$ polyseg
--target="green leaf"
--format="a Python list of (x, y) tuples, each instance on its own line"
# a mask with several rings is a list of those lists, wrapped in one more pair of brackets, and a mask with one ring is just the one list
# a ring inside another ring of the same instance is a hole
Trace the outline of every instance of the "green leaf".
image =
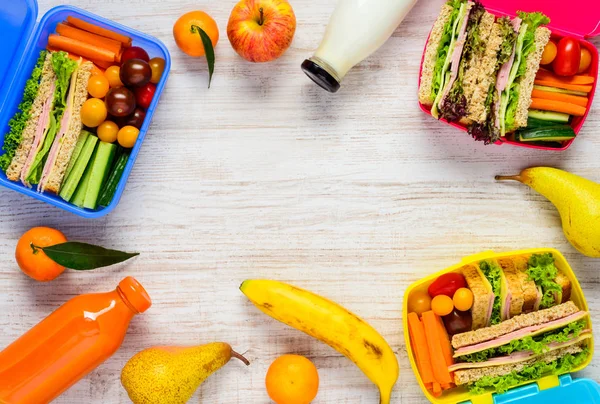
[(78, 242), (67, 242), (47, 247), (40, 247), (32, 245), (33, 250), (40, 249), (52, 260), (65, 267), (76, 270), (88, 270), (113, 265), (127, 260), (135, 256), (139, 255), (139, 253), (128, 253), (120, 251), (107, 249), (99, 246)]
[(205, 31), (200, 27), (196, 25), (192, 25), (192, 32), (196, 33), (196, 31), (200, 35), (205, 51), (205, 55), (207, 60), (209, 73), (209, 83), (208, 88), (210, 88), (212, 77), (214, 72), (215, 58), (214, 50), (211, 39)]

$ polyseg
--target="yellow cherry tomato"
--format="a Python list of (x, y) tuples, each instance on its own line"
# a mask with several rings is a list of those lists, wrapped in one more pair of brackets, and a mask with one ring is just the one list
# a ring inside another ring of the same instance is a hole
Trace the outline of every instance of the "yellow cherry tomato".
[(586, 48), (582, 46), (581, 49), (581, 53), (580, 64), (578, 69), (578, 73), (582, 73), (586, 71), (590, 66), (592, 61), (592, 57), (590, 51)]
[(545, 65), (549, 64), (553, 62), (557, 54), (557, 47), (555, 43), (549, 40), (544, 49), (540, 63), (541, 65)]
[(161, 58), (157, 57), (153, 58), (149, 61), (149, 62), (152, 72), (151, 79), (151, 83), (157, 84), (160, 80), (164, 71), (165, 67), (165, 60)]
[(127, 148), (132, 148), (135, 144), (139, 134), (139, 129), (133, 126), (127, 125), (120, 129), (118, 133), (118, 142), (122, 147)]
[(453, 311), (454, 307), (452, 299), (448, 296), (444, 295), (438, 295), (433, 298), (431, 302), (431, 308), (434, 313), (439, 316), (444, 316), (449, 314)]
[(104, 122), (107, 116), (107, 109), (105, 104), (102, 100), (95, 98), (89, 98), (83, 105), (81, 109), (81, 119), (84, 125), (91, 128), (97, 127), (99, 125)]
[(105, 76), (101, 75), (95, 75), (90, 77), (87, 88), (90, 95), (95, 98), (104, 98), (109, 90), (109, 81)]
[(414, 312), (420, 315), (424, 312), (431, 310), (431, 298), (426, 291), (416, 291), (411, 293), (408, 300), (407, 305), (408, 312)]
[(100, 140), (104, 142), (111, 143), (115, 142), (118, 137), (119, 127), (114, 122), (110, 121), (105, 121), (97, 127), (97, 135)]
[(104, 74), (108, 81), (109, 82), (110, 88), (122, 87), (123, 85), (120, 78), (120, 67), (118, 66), (109, 66), (111, 67), (107, 68)]
[(457, 310), (464, 311), (471, 309), (473, 302), (474, 296), (470, 289), (466, 288), (459, 288), (454, 294), (453, 298), (453, 302), (454, 306)]

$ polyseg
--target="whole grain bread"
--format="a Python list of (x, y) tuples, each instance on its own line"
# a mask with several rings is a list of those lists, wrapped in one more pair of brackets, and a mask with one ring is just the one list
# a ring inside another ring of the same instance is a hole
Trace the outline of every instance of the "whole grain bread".
[(449, 4), (444, 4), (434, 24), (429, 36), (426, 47), (425, 54), (422, 65), (421, 78), (418, 95), (420, 103), (429, 106), (433, 105), (434, 99), (432, 92), (433, 75), (438, 53), (438, 49), (442, 36), (445, 24), (449, 21), (452, 14), (453, 9)]
[(524, 301), (522, 311), (524, 313), (528, 313), (534, 310), (536, 301), (537, 300), (538, 290), (534, 281), (530, 280), (526, 272), (528, 268), (528, 257), (519, 255), (510, 257), (514, 264), (519, 277)]
[(578, 307), (571, 301), (566, 302), (546, 309), (519, 315), (495, 325), (455, 335), (452, 338), (452, 346), (455, 349), (491, 340), (514, 331), (527, 327), (542, 324), (565, 317), (580, 311)]
[[(502, 287), (506, 288), (507, 292), (511, 294), (511, 298), (509, 310), (509, 318), (511, 318), (522, 313), (523, 304), (524, 302), (523, 291), (521, 285), (521, 278), (511, 258), (507, 257), (508, 258), (500, 258), (497, 260), (504, 274), (505, 285)], [(504, 302), (501, 303), (504, 310)]]
[(492, 293), (490, 284), (481, 273), (476, 265), (471, 264), (461, 268), (461, 271), (466, 280), (468, 287), (473, 293), (474, 298), (471, 310), (472, 324), (472, 329), (475, 330), (486, 326), (489, 318), (489, 304)]

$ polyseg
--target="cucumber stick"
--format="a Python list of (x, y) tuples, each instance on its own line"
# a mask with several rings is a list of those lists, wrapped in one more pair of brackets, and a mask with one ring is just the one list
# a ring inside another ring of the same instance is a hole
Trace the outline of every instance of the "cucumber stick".
[(109, 174), (115, 154), (117, 146), (113, 144), (100, 141), (98, 145), (91, 167), (89, 181), (87, 185), (83, 207), (89, 209), (96, 209), (98, 204), (98, 200), (101, 188)]
[[(549, 111), (533, 110), (528, 110), (528, 117), (534, 119), (552, 122), (568, 123), (570, 115), (563, 113)], [(530, 126), (528, 121), (528, 127)]]
[(96, 136), (89, 135), (86, 140), (69, 174), (66, 178), (59, 193), (60, 197), (67, 201), (71, 201), (71, 200), (79, 185), (86, 169), (90, 162), (98, 140)]
[(97, 149), (95, 149), (89, 163), (85, 169), (85, 171), (70, 202), (76, 206), (81, 208), (84, 207), (85, 198), (88, 186), (91, 176), (92, 168), (94, 159), (96, 155)]
[(108, 179), (103, 187), (98, 203), (100, 206), (104, 207), (108, 206), (111, 202), (116, 192), (119, 183), (124, 172), (129, 156), (127, 153), (122, 153), (119, 157)]
[(83, 148), (87, 139), (90, 135), (90, 133), (84, 130), (82, 130), (79, 136), (74, 150), (66, 170), (64, 178), (66, 180), (75, 164)]

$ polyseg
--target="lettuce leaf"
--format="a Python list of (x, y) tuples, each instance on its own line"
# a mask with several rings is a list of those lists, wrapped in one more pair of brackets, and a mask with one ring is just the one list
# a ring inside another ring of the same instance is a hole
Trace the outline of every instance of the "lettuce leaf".
[(504, 128), (507, 132), (515, 128), (515, 118), (520, 89), (518, 84), (519, 78), (526, 74), (527, 64), (527, 58), (535, 49), (535, 32), (539, 26), (548, 24), (551, 20), (546, 16), (539, 12), (527, 13), (520, 11), (516, 14), (522, 19), (522, 23), (516, 50), (515, 64), (511, 70), (511, 78), (509, 79), (508, 92), (506, 100)]
[(38, 59), (30, 77), (26, 82), (22, 100), (18, 107), (18, 111), (9, 122), (9, 132), (5, 135), (2, 149), (4, 153), (0, 158), (0, 169), (5, 172), (8, 168), (22, 140), (22, 134), (25, 127), (31, 116), (31, 110), (39, 88), (41, 75), (47, 52), (45, 50), (40, 52)]
[(41, 179), (43, 171), (43, 167), (60, 126), (60, 122), (66, 109), (67, 97), (67, 93), (71, 76), (78, 67), (78, 63), (68, 58), (68, 54), (64, 52), (56, 52), (52, 54), (52, 63), (53, 69), (56, 75), (56, 85), (53, 102), (53, 108), (50, 118), (50, 124), (47, 130), (41, 147), (38, 151), (35, 157), (27, 175), (26, 181), (31, 184), (38, 184)]
[(497, 393), (502, 394), (512, 387), (525, 382), (535, 380), (547, 375), (558, 375), (570, 372), (584, 363), (589, 356), (589, 349), (585, 348), (583, 351), (576, 354), (568, 354), (558, 359), (548, 363), (539, 362), (526, 367), (519, 372), (514, 371), (506, 375), (495, 377), (485, 376), (468, 386), (471, 394), (480, 394), (484, 393), (486, 388), (493, 387)]
[(491, 325), (497, 324), (501, 322), (501, 299), (500, 295), (501, 283), (501, 269), (496, 263), (488, 261), (481, 261), (480, 264), (480, 268), (482, 272), (491, 284), (494, 295), (495, 296), (490, 321)]
[(535, 354), (540, 354), (546, 352), (549, 344), (553, 342), (562, 343), (578, 337), (587, 326), (587, 319), (582, 319), (568, 324), (564, 327), (535, 336), (527, 336), (518, 340), (514, 340), (509, 343), (499, 347), (491, 348), (471, 354), (461, 356), (457, 358), (457, 362), (465, 362), (476, 363), (485, 361), (495, 357), (506, 355), (516, 352), (527, 351), (531, 351)]
[(527, 272), (529, 280), (533, 280), (537, 286), (541, 287), (543, 296), (539, 308), (543, 309), (554, 306), (556, 304), (555, 297), (555, 292), (562, 292), (562, 287), (555, 282), (558, 271), (554, 263), (554, 258), (551, 253), (547, 253), (543, 254), (535, 254), (531, 256), (528, 262), (528, 267)]
[(452, 14), (449, 19), (443, 27), (442, 36), (437, 51), (437, 57), (433, 72), (432, 89), (431, 99), (435, 99), (436, 95), (441, 89), (444, 72), (442, 72), (452, 39), (453, 29), (454, 23), (458, 17), (459, 11), (463, 1), (459, 0), (451, 0), (445, 3), (453, 8)]

